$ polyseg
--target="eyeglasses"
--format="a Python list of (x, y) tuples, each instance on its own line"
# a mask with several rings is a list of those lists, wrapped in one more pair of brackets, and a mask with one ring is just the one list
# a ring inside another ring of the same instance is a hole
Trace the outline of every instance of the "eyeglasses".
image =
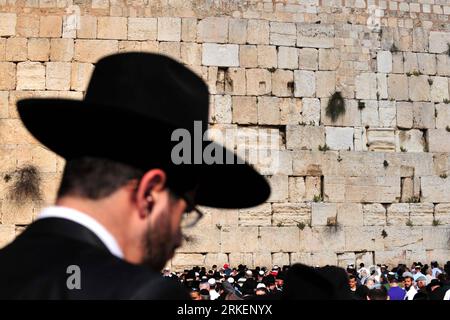
[(181, 223), (181, 227), (184, 228), (190, 228), (197, 224), (200, 219), (204, 216), (204, 213), (199, 210), (195, 205), (193, 200), (189, 195), (186, 194), (182, 195), (177, 195), (186, 202), (186, 208), (184, 213), (183, 214)]

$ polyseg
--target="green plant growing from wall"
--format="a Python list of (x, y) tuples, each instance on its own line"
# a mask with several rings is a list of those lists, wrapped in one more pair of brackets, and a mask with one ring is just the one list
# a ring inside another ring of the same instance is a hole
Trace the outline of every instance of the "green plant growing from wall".
[(337, 120), (340, 115), (344, 114), (346, 110), (345, 107), (345, 102), (343, 98), (341, 93), (337, 91), (331, 97), (328, 102), (328, 104), (326, 108), (326, 115), (334, 122)]
[(438, 226), (442, 224), (441, 223), (439, 219), (433, 219), (432, 225), (434, 226)]
[(385, 238), (388, 236), (387, 232), (383, 229), (381, 233), (381, 235), (384, 239)]
[(413, 221), (412, 223), (411, 219), (408, 219), (406, 222), (406, 226), (413, 227)]
[(319, 151), (325, 151), (323, 152), (330, 150), (330, 149), (327, 144), (322, 145), (324, 146), (319, 145), (318, 148)]
[(321, 202), (322, 200), (322, 199), (321, 195), (315, 195), (313, 198), (313, 202)]
[(365, 102), (362, 101), (358, 101), (358, 108), (359, 110), (363, 110), (365, 107)]
[(303, 222), (299, 222), (298, 221), (297, 226), (300, 230), (303, 230), (306, 226), (307, 225)]

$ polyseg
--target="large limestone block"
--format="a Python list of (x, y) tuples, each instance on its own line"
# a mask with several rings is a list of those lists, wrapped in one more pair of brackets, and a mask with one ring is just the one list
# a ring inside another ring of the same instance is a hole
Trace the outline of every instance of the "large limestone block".
[(386, 220), (388, 226), (405, 226), (406, 224), (409, 220), (410, 208), (410, 204), (408, 203), (391, 203), (387, 208), (387, 216)]
[(0, 62), (0, 90), (8, 90), (15, 89), (16, 85), (16, 64), (9, 62)]
[(262, 69), (246, 69), (247, 89), (247, 95), (264, 95), (268, 94), (272, 91), (271, 80), (271, 74), (268, 70)]
[(439, 54), (441, 55), (437, 55), (437, 74), (441, 76), (450, 76), (450, 56), (447, 54)]
[(172, 267), (176, 270), (180, 270), (192, 268), (194, 266), (203, 266), (205, 261), (205, 255), (196, 253), (195, 254), (185, 253), (177, 253), (171, 261)]
[(258, 97), (258, 102), (257, 106), (258, 112), (258, 124), (269, 125), (278, 125), (280, 122), (280, 107), (281, 99), (276, 97)]
[(431, 100), (434, 102), (439, 102), (448, 101), (449, 99), (449, 83), (448, 78), (444, 77), (433, 77), (432, 80), (433, 81), (431, 87)]
[(327, 226), (336, 225), (337, 207), (335, 203), (312, 203), (312, 211), (311, 225), (312, 227), (319, 226)]
[(318, 68), (318, 50), (314, 48), (301, 48), (299, 51), (299, 69), (304, 70), (317, 70)]
[(337, 257), (335, 253), (330, 251), (321, 251), (319, 252), (312, 252), (311, 255), (311, 265), (320, 267), (321, 266), (325, 266), (327, 265), (332, 266), (337, 265)]
[(398, 265), (399, 261), (405, 261), (406, 263), (406, 257), (407, 250), (401, 249), (396, 248), (395, 250), (380, 250), (375, 251), (374, 255), (376, 260), (375, 263), (380, 264), (386, 264), (393, 267)]
[(47, 62), (46, 67), (46, 89), (49, 90), (66, 90), (66, 91), (70, 89), (71, 75), (71, 64), (67, 62)]
[(253, 252), (257, 251), (258, 247), (258, 227), (223, 227), (221, 230), (221, 237), (214, 239), (218, 244), (221, 238), (221, 252)]
[(450, 226), (432, 226), (430, 227), (423, 227), (423, 245), (425, 249), (444, 249), (449, 250), (450, 232)]
[(270, 203), (265, 203), (253, 208), (243, 209), (239, 209), (239, 226), (270, 226), (272, 217), (272, 209)]
[(317, 71), (316, 74), (316, 96), (320, 98), (330, 97), (332, 94), (336, 92), (336, 75), (335, 71)]
[(341, 62), (341, 58), (340, 51), (336, 49), (319, 49), (319, 70), (330, 70), (334, 71), (334, 70), (338, 69), (339, 66)]
[(354, 148), (353, 142), (354, 138), (354, 129), (345, 127), (346, 128), (336, 127), (326, 127), (326, 143), (330, 148), (332, 150), (353, 150)]
[(346, 236), (343, 228), (339, 226), (316, 226), (318, 227), (308, 228), (300, 232), (301, 244), (305, 247), (304, 251), (305, 250), (316, 252), (328, 252), (345, 251), (345, 238)]
[(247, 43), (252, 44), (269, 44), (269, 34), (270, 32), (269, 21), (263, 20), (258, 20), (250, 19), (252, 20), (248, 20), (247, 33)]
[(290, 47), (289, 47), (282, 46), (278, 47), (278, 61), (277, 59), (278, 68), (285, 69), (298, 69), (298, 60), (299, 62), (298, 54), (298, 50), (299, 49)]
[(421, 183), (420, 188), (421, 186), (422, 195), (421, 200), (424, 202), (431, 202), (435, 203), (444, 202), (450, 202), (450, 178), (444, 178), (437, 176), (422, 176), (421, 179)]
[(396, 123), (396, 102), (394, 101), (380, 101), (379, 104), (379, 123), (381, 127), (394, 127), (395, 129)]
[(274, 175), (267, 178), (268, 182), (271, 187), (271, 192), (270, 196), (268, 200), (270, 202), (282, 202), (287, 201), (288, 197), (288, 176), (284, 175)]
[(384, 152), (395, 151), (395, 133), (394, 129), (388, 128), (370, 128), (367, 132), (367, 139), (368, 147), (370, 151), (382, 151)]
[[(288, 97), (293, 96), (294, 83), (294, 79), (293, 72), (289, 70), (283, 70), (277, 69), (272, 75), (272, 91), (273, 95), (280, 97)], [(319, 115), (320, 118), (320, 112)]]
[(449, 48), (448, 47), (448, 43), (450, 43), (450, 32), (431, 31), (429, 35), (429, 49), (430, 53), (442, 53), (446, 52)]
[(278, 22), (272, 21), (274, 22), (270, 22), (270, 44), (274, 45), (283, 46), (295, 46), (296, 42), (296, 27), (295, 23)]
[(341, 151), (339, 155), (339, 161), (337, 161), (337, 172), (341, 175), (346, 177), (369, 176), (379, 176), (388, 175), (386, 168), (384, 166), (384, 153), (366, 152), (357, 152)]
[(379, 51), (377, 54), (377, 71), (383, 73), (391, 73), (392, 71), (392, 53), (389, 51)]
[(300, 47), (326, 48), (334, 48), (334, 42), (335, 32), (334, 25), (330, 24), (328, 25), (322, 24), (318, 24), (302, 23), (297, 25), (297, 46)]
[(440, 224), (446, 225), (450, 225), (450, 203), (440, 203), (435, 206), (435, 214), (434, 216), (436, 221), (439, 221)]
[(229, 256), (229, 264), (233, 266), (236, 266), (240, 264), (246, 265), (249, 268), (253, 268), (254, 264), (253, 257), (253, 253), (252, 253), (230, 252)]
[(302, 113), (303, 123), (308, 124), (313, 124), (317, 126), (320, 124), (321, 114), (321, 106), (320, 99), (314, 98), (303, 98), (302, 101)]
[(198, 35), (197, 33), (197, 38), (198, 42), (205, 42), (226, 43), (228, 40), (228, 28), (229, 18), (225, 17), (207, 17), (201, 20), (198, 24), (197, 29)]
[(450, 152), (450, 132), (445, 129), (429, 129), (427, 132), (427, 137), (429, 152)]
[(258, 45), (257, 48), (257, 53), (258, 67), (262, 68), (266, 68), (268, 69), (277, 67), (277, 50), (275, 46), (262, 45)]
[(420, 76), (410, 76), (409, 79), (409, 96), (412, 101), (429, 101), (431, 97), (431, 93), (430, 86), (428, 80), (428, 76), (422, 75), (418, 75)]
[(234, 123), (245, 124), (256, 124), (258, 115), (257, 112), (257, 102), (256, 97), (248, 96), (232, 96), (232, 117)]
[(405, 101), (409, 99), (409, 95), (408, 78), (406, 75), (400, 74), (390, 74), (387, 80), (388, 90), (388, 95), (389, 99), (394, 99), (398, 101)]
[(128, 40), (157, 40), (157, 18), (140, 18), (130, 17), (128, 20)]
[(307, 203), (273, 203), (273, 225), (276, 226), (280, 225), (283, 226), (302, 226), (302, 224), (305, 226), (310, 224), (311, 218), (311, 204)]
[(17, 66), (17, 90), (45, 90), (45, 66), (38, 62), (20, 62)]
[(246, 43), (247, 39), (247, 19), (233, 18), (229, 20), (229, 29), (228, 33), (229, 37), (229, 43), (244, 44)]
[(337, 206), (337, 221), (338, 225), (346, 227), (349, 226), (358, 226), (363, 227), (363, 217), (362, 204), (356, 203), (338, 203)]
[(359, 102), (364, 104), (364, 108), (360, 110), (361, 120), (361, 125), (365, 126), (374, 127), (379, 127), (380, 125), (380, 120), (378, 106), (378, 101), (374, 100), (363, 100)]
[(383, 250), (384, 248), (383, 240), (382, 235), (382, 231), (384, 227), (363, 226), (363, 227), (344, 227), (345, 237), (345, 251), (364, 251)]
[(323, 127), (312, 126), (292, 125), (286, 125), (286, 148), (291, 149), (317, 150), (319, 146), (323, 146), (325, 142), (325, 128)]
[(233, 67), (239, 66), (239, 46), (234, 44), (224, 44), (208, 43), (204, 43), (202, 49), (202, 64), (208, 66), (228, 66)]
[(104, 56), (112, 54), (118, 51), (118, 40), (76, 40), (75, 45), (74, 61), (94, 63)]
[(377, 81), (376, 74), (374, 73), (361, 73), (361, 74), (357, 76), (355, 80), (356, 88), (356, 98), (359, 99), (377, 99)]
[(338, 165), (338, 152), (332, 151), (324, 152), (315, 150), (309, 151), (299, 150), (294, 152), (292, 156), (293, 160), (293, 174), (299, 176), (316, 176), (327, 175), (337, 176), (342, 173), (340, 173), (340, 169)]
[(295, 252), (299, 251), (300, 243), (300, 229), (297, 227), (260, 227), (259, 250), (263, 252), (264, 251), (277, 252)]
[(158, 17), (158, 23), (157, 28), (158, 32), (157, 39), (159, 41), (174, 41), (179, 42), (181, 39), (181, 18), (173, 17)]
[(396, 138), (398, 142), (397, 145), (396, 151), (399, 152), (403, 149), (409, 152), (425, 152), (425, 139), (422, 131), (415, 129), (412, 130), (402, 130), (396, 131)]
[(404, 129), (408, 129), (412, 128), (413, 124), (413, 104), (410, 102), (397, 102), (396, 105), (396, 109), (397, 113), (396, 114), (397, 126), (400, 128)]
[(290, 265), (290, 258), (289, 253), (273, 253), (272, 256), (272, 265), (277, 265), (281, 267), (281, 266)]
[(315, 72), (311, 71), (299, 70), (294, 70), (294, 77), (295, 84), (294, 97), (314, 97), (316, 90), (316, 77)]
[(205, 252), (216, 252), (220, 251), (220, 247), (221, 231), (218, 227), (214, 226), (196, 226), (196, 227), (183, 231), (185, 235), (189, 237), (189, 241), (185, 241), (183, 245), (178, 250), (178, 252), (202, 253)]
[(374, 203), (372, 204), (367, 204), (363, 205), (363, 215), (364, 225), (367, 226), (382, 226), (386, 225), (386, 208), (382, 205), (378, 203)]
[(411, 223), (415, 226), (430, 226), (433, 224), (434, 216), (433, 218), (434, 211), (434, 207), (433, 203), (411, 203), (410, 206), (410, 217)]
[(126, 17), (97, 17), (97, 39), (114, 39), (123, 40), (127, 39), (127, 27), (128, 21)]
[(16, 13), (0, 13), (0, 36), (4, 37), (5, 36), (14, 36), (16, 33), (17, 16)]

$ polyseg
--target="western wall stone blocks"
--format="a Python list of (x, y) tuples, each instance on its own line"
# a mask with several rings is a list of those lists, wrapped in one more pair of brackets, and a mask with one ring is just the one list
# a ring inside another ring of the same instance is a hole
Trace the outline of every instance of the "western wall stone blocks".
[(46, 90), (70, 90), (71, 70), (71, 64), (64, 62), (48, 62), (46, 65)]
[(82, 39), (96, 39), (97, 37), (97, 17), (93, 16), (85, 15), (81, 16), (80, 17), (79, 23), (79, 27), (77, 30), (77, 35), (76, 33), (77, 38)]
[(262, 45), (258, 45), (257, 48), (257, 55), (258, 67), (265, 68), (276, 68), (277, 66), (277, 50), (275, 46)]
[(441, 104), (435, 104), (436, 114), (436, 128), (445, 128), (450, 125), (450, 104), (439, 103)]
[(353, 150), (354, 148), (353, 139), (354, 141), (354, 129), (350, 127), (326, 127), (326, 142), (327, 146), (329, 146), (331, 150)]
[[(299, 69), (306, 70), (318, 70), (318, 50), (314, 48), (302, 48), (300, 49), (299, 50)], [(323, 68), (329, 66), (328, 64), (334, 65), (333, 64), (330, 60), (324, 61), (322, 60), (323, 61)], [(322, 57), (324, 58), (327, 56), (333, 55), (331, 54), (323, 54)]]
[(205, 255), (199, 253), (195, 254), (187, 253), (177, 253), (171, 261), (172, 268), (176, 270), (181, 270), (194, 266), (199, 266), (204, 265), (205, 259)]
[(411, 203), (410, 206), (410, 217), (411, 223), (415, 226), (430, 226), (433, 224), (434, 216), (434, 207), (433, 203)]
[(264, 20), (260, 20), (250, 19), (249, 21), (248, 19), (247, 32), (247, 43), (250, 44), (269, 44), (269, 34), (270, 32), (269, 21)]
[(45, 38), (33, 38), (28, 40), (28, 59), (32, 61), (48, 61), (49, 57), (50, 49), (50, 43), (49, 39)]
[(302, 123), (302, 100), (294, 98), (282, 98), (280, 109), (280, 124), (297, 124)]
[(405, 101), (409, 99), (408, 78), (406, 75), (400, 74), (390, 74), (387, 79), (388, 87), (388, 96), (390, 99), (394, 99), (398, 101)]
[(127, 18), (123, 17), (97, 17), (97, 39), (112, 39), (123, 40), (127, 39), (127, 26), (128, 22)]
[(413, 29), (413, 43), (412, 50), (416, 52), (427, 52), (428, 50), (429, 38), (429, 34), (428, 30), (422, 27), (417, 27)]
[(262, 69), (246, 69), (247, 91), (247, 95), (263, 95), (270, 94), (272, 89), (271, 84), (271, 74), (268, 70)]
[(231, 123), (232, 121), (232, 99), (230, 95), (216, 95), (214, 99), (214, 112), (215, 122), (218, 123)]
[(297, 97), (314, 97), (316, 90), (316, 76), (314, 71), (294, 70), (294, 79), (295, 83), (294, 96)]
[(16, 35), (17, 14), (13, 13), (0, 13), (0, 36), (12, 36)]
[(262, 96), (264, 97), (258, 97), (258, 105), (257, 103), (258, 111), (258, 123), (261, 124), (277, 125), (280, 121), (280, 103), (281, 99), (276, 97)]
[(8, 61), (18, 62), (21, 61), (26, 61), (27, 59), (27, 52), (28, 54), (27, 45), (27, 39), (25, 38), (8, 38), (6, 41), (6, 50), (5, 59)]
[(437, 56), (437, 74), (441, 76), (450, 76), (450, 56), (447, 54), (440, 54), (438, 55)]
[(450, 203), (439, 203), (441, 204), (436, 204), (435, 209), (434, 216), (435, 220), (444, 225), (449, 225), (450, 223)]
[(331, 96), (336, 90), (336, 76), (334, 71), (317, 71), (316, 74), (316, 97), (327, 98)]
[[(222, 227), (221, 232), (221, 252), (254, 252), (258, 250), (258, 227)], [(218, 237), (216, 237), (215, 240), (217, 243)]]
[(294, 252), (299, 251), (300, 243), (300, 228), (296, 227), (260, 227), (259, 234), (260, 235), (259, 242), (259, 250), (265, 252), (263, 251), (276, 252)]
[(397, 102), (396, 105), (396, 113), (397, 127), (404, 129), (408, 129), (412, 128), (413, 124), (413, 104), (410, 102)]
[(425, 249), (444, 249), (448, 250), (450, 241), (450, 228), (447, 226), (433, 226), (429, 227), (423, 227), (423, 245)]
[(301, 202), (305, 200), (305, 191), (306, 193), (305, 178), (303, 177), (289, 177), (288, 185), (289, 191), (289, 201), (292, 202)]
[(0, 90), (8, 90), (15, 89), (16, 83), (16, 66), (14, 63), (8, 62), (0, 62)]
[(181, 40), (185, 42), (195, 42), (197, 38), (197, 18), (182, 18), (181, 27)]
[(337, 224), (345, 227), (350, 226), (354, 226), (354, 227), (358, 226), (362, 227), (364, 223), (363, 217), (362, 204), (356, 203), (337, 203)]
[(258, 65), (258, 49), (256, 45), (242, 45), (240, 46), (239, 47), (239, 63), (241, 67), (252, 68), (256, 68)]
[(284, 175), (274, 175), (267, 178), (268, 182), (271, 187), (271, 194), (268, 200), (270, 202), (283, 202), (287, 201), (288, 197), (288, 176)]
[(345, 113), (340, 115), (334, 122), (328, 115), (326, 111), (328, 106), (329, 99), (327, 98), (320, 99), (321, 105), (321, 124), (324, 125), (329, 126), (350, 127), (354, 127), (361, 126), (361, 112), (358, 108), (358, 101), (353, 99), (344, 99), (345, 107)]
[(303, 98), (302, 101), (302, 113), (303, 123), (308, 124), (312, 124), (317, 126), (320, 124), (321, 112), (321, 107), (320, 100), (316, 98)]
[(56, 38), (61, 37), (62, 33), (62, 18), (61, 16), (43, 15), (41, 17), (40, 15), (39, 30), (39, 36), (42, 37), (52, 37)]
[(311, 227), (319, 226), (323, 226), (336, 225), (337, 207), (335, 203), (312, 203), (311, 220)]
[(374, 73), (362, 73), (357, 76), (355, 80), (356, 88), (356, 98), (359, 99), (370, 99), (374, 100), (377, 99), (377, 81), (376, 74)]
[(371, 204), (367, 204), (363, 205), (363, 214), (364, 226), (382, 226), (386, 225), (386, 208), (382, 205), (378, 203), (375, 203)]
[(367, 142), (369, 151), (381, 151), (386, 152), (395, 151), (396, 144), (395, 139), (395, 133), (394, 129), (390, 128), (371, 128), (367, 130)]
[(413, 127), (420, 129), (430, 129), (435, 128), (435, 121), (434, 107), (433, 103), (427, 102), (413, 102)]
[(412, 101), (429, 101), (431, 97), (430, 85), (429, 84), (428, 80), (428, 76), (422, 75), (418, 75), (420, 76), (410, 76), (409, 79), (409, 96)]
[(372, 227), (365, 226), (361, 227), (345, 227), (345, 251), (367, 251), (384, 250), (384, 245), (382, 235), (383, 226), (378, 226)]
[[(200, 44), (187, 42), (182, 42), (181, 44), (180, 51), (181, 59), (185, 64), (190, 65), (194, 65), (199, 66), (201, 65), (202, 55), (202, 47)], [(245, 85), (245, 77), (244, 79), (244, 87)]]
[(216, 225), (211, 226), (205, 226), (199, 227), (184, 231), (185, 235), (189, 237), (189, 241), (185, 241), (185, 243), (178, 250), (178, 252), (202, 253), (205, 252), (220, 252), (221, 242), (220, 244), (221, 236), (221, 232), (225, 227), (220, 230)]
[(207, 17), (199, 21), (197, 28), (197, 41), (200, 42), (226, 43), (228, 40), (228, 28), (229, 18), (225, 17)]
[(429, 35), (429, 49), (430, 53), (443, 53), (447, 51), (448, 49), (448, 43), (450, 43), (450, 32), (432, 31), (431, 31)]
[(449, 100), (450, 96), (449, 95), (449, 82), (447, 77), (433, 77), (432, 79), (431, 92), (431, 100), (434, 102), (440, 102), (444, 101)]
[(391, 73), (392, 71), (392, 53), (389, 51), (379, 51), (377, 54), (377, 71), (383, 73)]
[(285, 69), (298, 69), (298, 50), (299, 49), (290, 47), (289, 47), (282, 46), (278, 47), (278, 68)]
[(396, 102), (394, 101), (389, 101), (381, 100), (383, 101), (379, 101), (379, 119), (380, 119), (379, 123), (381, 127), (395, 127), (396, 125)]
[(306, 192), (305, 193), (305, 197), (307, 201), (316, 201), (317, 197), (321, 196), (321, 187), (322, 183), (321, 181), (321, 177), (315, 176), (308, 176), (306, 177), (305, 178), (305, 188)]
[(72, 63), (71, 78), (71, 89), (77, 91), (85, 91), (88, 85), (89, 80), (91, 76), (92, 72), (94, 68), (94, 65), (89, 63)]
[(431, 202), (435, 203), (444, 202), (450, 202), (450, 194), (448, 191), (450, 187), (450, 178), (442, 178), (438, 176), (424, 176), (420, 178), (422, 194), (421, 201), (426, 202)]
[(282, 70), (278, 69), (272, 73), (272, 91), (273, 95), (280, 97), (289, 97), (293, 95), (294, 85), (294, 76), (292, 71), (288, 70)]
[(273, 212), (272, 226), (301, 226), (303, 223), (303, 227), (311, 223), (311, 203), (276, 203), (272, 204)]
[(157, 18), (139, 18), (129, 17), (128, 20), (128, 29), (127, 27), (128, 34), (127, 36), (128, 40), (157, 40)]
[(158, 32), (157, 39), (159, 41), (181, 41), (181, 18), (171, 17), (158, 17), (158, 24), (157, 28)]
[(239, 226), (270, 226), (271, 222), (272, 208), (270, 203), (265, 203), (254, 208), (244, 209), (239, 209)]
[(76, 40), (75, 43), (74, 60), (80, 62), (86, 62), (95, 63), (101, 58), (107, 55), (115, 53), (118, 51), (118, 40)]
[(233, 96), (232, 99), (232, 115), (233, 123), (246, 124), (256, 124), (258, 116), (257, 103), (256, 97), (248, 96)]
[(422, 131), (415, 129), (411, 130), (402, 130), (396, 131), (397, 146), (396, 149), (397, 152), (401, 152), (403, 150), (410, 152), (424, 152), (426, 143), (425, 142), (425, 138)]
[(316, 24), (299, 23), (297, 26), (297, 46), (300, 47), (326, 48), (334, 48), (334, 40), (335, 32), (334, 25)]
[(180, 42), (170, 41), (166, 41), (164, 42), (159, 42), (158, 46), (160, 55), (161, 54), (166, 55), (176, 60), (180, 60), (181, 58), (181, 44)]
[(202, 64), (208, 66), (222, 66), (235, 67), (239, 66), (239, 45), (228, 44), (204, 43), (202, 46)]
[(274, 45), (283, 46), (291, 46), (291, 47), (295, 46), (297, 34), (296, 33), (296, 27), (295, 23), (291, 23), (279, 22), (272, 21), (270, 24), (270, 44)]
[(319, 70), (330, 70), (332, 71), (337, 70), (340, 64), (341, 60), (340, 51), (336, 49), (319, 49)]
[(251, 269), (255, 264), (254, 265), (253, 253), (247, 253), (237, 252), (233, 251), (235, 252), (230, 252), (229, 256), (228, 254), (229, 260), (229, 264), (231, 265), (235, 265), (242, 264), (247, 266)]
[(426, 75), (435, 75), (436, 73), (436, 55), (432, 54), (419, 53), (417, 57), (418, 63), (419, 72)]
[(229, 43), (241, 44), (245, 44), (247, 40), (247, 19), (244, 19), (233, 18), (229, 19), (229, 29), (228, 31)]
[(319, 146), (323, 146), (325, 143), (325, 127), (312, 126), (292, 125), (287, 125), (286, 130), (286, 148), (291, 149), (317, 150)]
[(17, 66), (17, 90), (45, 90), (45, 80), (46, 82), (45, 73), (45, 66), (38, 62), (20, 62)]

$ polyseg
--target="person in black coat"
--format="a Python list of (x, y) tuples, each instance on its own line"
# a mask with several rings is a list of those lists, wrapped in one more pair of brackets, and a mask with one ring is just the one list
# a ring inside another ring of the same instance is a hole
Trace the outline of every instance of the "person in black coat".
[[(243, 208), (255, 206), (265, 201), (270, 196), (270, 187), (265, 179), (232, 152), (214, 142), (202, 140), (208, 123), (209, 93), (204, 81), (184, 65), (166, 56), (148, 53), (133, 52), (111, 55), (100, 60), (94, 70), (84, 100), (79, 101), (64, 99), (26, 99), (18, 102), (18, 113), (27, 130), (42, 144), (66, 160), (55, 205), (44, 209), (30, 226), (10, 244), (0, 251), (0, 299), (190, 299), (182, 286), (160, 275), (161, 270), (181, 244), (182, 234), (181, 227), (189, 228), (203, 216), (197, 205), (221, 208)], [(202, 141), (191, 141), (199, 136)]]

